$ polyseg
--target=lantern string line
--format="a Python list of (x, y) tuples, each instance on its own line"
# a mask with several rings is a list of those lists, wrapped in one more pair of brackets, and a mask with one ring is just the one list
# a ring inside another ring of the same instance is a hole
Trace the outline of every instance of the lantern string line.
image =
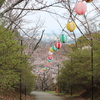
[[(73, 14), (74, 9), (71, 11), (70, 3), (68, 1), (69, 5), (68, 4), (69, 8), (69, 11), (70, 13), (68, 21), (71, 20), (72, 22), (73, 19), (72, 14), (73, 16), (72, 12)], [(62, 27), (62, 30), (60, 34), (60, 37), (63, 33), (63, 30), (64, 32), (66, 25), (63, 29)], [(50, 64), (51, 62), (49, 58), (48, 60), (50, 61), (47, 61), (47, 64), (49, 64), (48, 67)], [(57, 40), (60, 40), (58, 36), (57, 38), (57, 36), (54, 32), (53, 34), (56, 36)], [(52, 52), (53, 52), (52, 47), (50, 47), (51, 51)], [(41, 71), (43, 69), (42, 67)], [(65, 43), (64, 41), (63, 43)], [(78, 1), (79, 0), (77, 0), (77, 1)], [(94, 6), (95, 6), (95, 5), (94, 4)], [(70, 31), (70, 33), (71, 33), (71, 32)], [(73, 32), (73, 34), (74, 34), (74, 33)], [(54, 42), (55, 42), (55, 41), (54, 40)], [(52, 43), (51, 44), (52, 46)], [(63, 47), (63, 49), (64, 49), (64, 48)], [(49, 51), (50, 51), (50, 50), (49, 49)], [(40, 72), (39, 73), (40, 75)]]
[(63, 34), (64, 30), (66, 27), (66, 25), (62, 30), (60, 34), (61, 36)]
[[(47, 71), (45, 70), (50, 69), (49, 66), (51, 64), (52, 60), (52, 58), (50, 59), (48, 57), (47, 63), (44, 68), (43, 68), (39, 70), (38, 71), (36, 76), (40, 75), (41, 74), (45, 72), (43, 71)], [(53, 50), (51, 46), (49, 49), (49, 53), (50, 51), (53, 52), (57, 50)], [(57, 48), (55, 49), (60, 49), (62, 47), (60, 46), (61, 47)], [(49, 57), (49, 56), (51, 55), (47, 56)], [(60, 44), (61, 44), (61, 43), (60, 42)], [(51, 56), (52, 57), (52, 54)]]
[[(47, 61), (47, 63), (44, 68), (43, 68), (39, 70), (38, 69), (38, 73), (37, 71), (38, 75), (43, 74), (45, 70), (46, 72), (47, 68), (48, 70), (49, 68), (50, 63), (51, 65), (52, 59), (51, 62), (49, 58)], [(62, 30), (60, 34), (60, 37), (62, 35), (64, 30), (66, 26), (62, 29)], [(58, 41), (59, 39), (58, 43), (60, 41), (59, 37), (54, 33), (53, 33), (56, 37)], [(67, 52), (64, 48), (62, 45), (63, 50)], [(49, 47), (52, 49), (52, 46)], [(51, 46), (53, 43), (52, 41)], [(55, 41), (54, 40), (54, 42), (55, 42)], [(50, 52), (50, 49), (49, 50)]]
[(72, 14), (70, 4), (68, 0), (69, 10), (68, 8), (69, 14), (70, 14), (67, 22), (71, 22), (72, 20)]
[(56, 37), (58, 41), (59, 39), (59, 37), (54, 33), (53, 33)]
[[(60, 36), (63, 34), (63, 30), (64, 32), (66, 25), (62, 30), (60, 34)], [(72, 12), (70, 10), (70, 17), (72, 20)], [(57, 38), (57, 36), (54, 32), (53, 34), (56, 36), (57, 40), (60, 40), (58, 36)], [(43, 68), (44, 69), (43, 67), (40, 71), (38, 71), (38, 74), (42, 74), (40, 72)], [(64, 49), (63, 47), (64, 51), (66, 50)], [(52, 43), (51, 44), (52, 46)]]

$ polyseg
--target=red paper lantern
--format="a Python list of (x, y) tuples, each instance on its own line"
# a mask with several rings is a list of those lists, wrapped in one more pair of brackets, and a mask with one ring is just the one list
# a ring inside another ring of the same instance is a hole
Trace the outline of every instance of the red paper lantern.
[(39, 72), (42, 73), (41, 69)]
[(62, 45), (61, 42), (57, 42), (55, 45), (56, 48), (59, 49), (60, 49)]
[(49, 65), (52, 63), (49, 62), (44, 66), (49, 67)]
[(88, 3), (94, 1), (92, 0), (82, 0), (85, 1)]
[(82, 1), (80, 1), (76, 3), (75, 6), (75, 12), (80, 15), (84, 14), (86, 12), (87, 8), (86, 3)]
[(48, 55), (48, 59), (51, 60), (52, 58), (51, 54), (49, 57)]
[(38, 74), (35, 75), (38, 76)]
[(46, 64), (46, 67), (49, 67), (50, 64)]

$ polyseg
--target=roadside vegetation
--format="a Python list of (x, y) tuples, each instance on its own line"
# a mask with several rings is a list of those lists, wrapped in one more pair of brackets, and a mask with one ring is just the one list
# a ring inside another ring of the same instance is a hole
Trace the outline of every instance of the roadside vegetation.
[[(33, 73), (32, 75), (32, 70), (31, 66), (26, 59), (28, 56), (23, 53), (23, 49), (26, 47), (20, 45), (20, 41), (17, 41), (16, 37), (9, 29), (5, 28), (3, 27), (5, 26), (0, 25), (0, 100), (2, 99), (2, 96), (10, 92), (6, 92), (9, 91), (14, 93), (15, 92), (19, 93), (20, 91), (20, 79), (21, 81), (21, 93), (26, 95), (30, 93), (33, 89), (34, 81), (34, 77), (35, 77)], [(3, 100), (7, 100), (5, 99), (3, 98)], [(6, 98), (7, 94), (5, 97)]]
[[(72, 50), (67, 54), (67, 56), (69, 59), (70, 60), (62, 61), (63, 65), (61, 69), (57, 79), (58, 81), (59, 91), (70, 95), (71, 96), (77, 97), (77, 96), (81, 98), (85, 98), (89, 100), (91, 100), (92, 95), (92, 91), (95, 99), (93, 100), (99, 100), (100, 98), (99, 93), (100, 95), (100, 79), (99, 81), (100, 74), (99, 69), (100, 71), (100, 60), (99, 62), (100, 54), (100, 45), (99, 47), (100, 41), (100, 34), (98, 33), (92, 33), (93, 41), (92, 40), (93, 44), (91, 48), (91, 41), (86, 40), (84, 36), (79, 37), (77, 41), (77, 47), (76, 49), (75, 45), (69, 45), (72, 46)], [(87, 35), (88, 39), (91, 39), (91, 37), (88, 37), (88, 33)], [(78, 95), (76, 96), (73, 95), (76, 94), (78, 93)], [(93, 53), (91, 50), (92, 47), (93, 51)], [(93, 63), (93, 67), (92, 65)], [(93, 80), (91, 79), (93, 78)], [(93, 81), (93, 85), (92, 84)], [(93, 88), (91, 87), (93, 86)], [(92, 54), (92, 57), (91, 55)], [(93, 74), (93, 77), (92, 76)]]

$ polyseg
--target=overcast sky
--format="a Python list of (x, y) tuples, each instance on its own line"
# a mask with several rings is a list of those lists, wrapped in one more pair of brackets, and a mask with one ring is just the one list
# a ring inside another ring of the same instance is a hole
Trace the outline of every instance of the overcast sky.
[[(34, 14), (30, 14), (25, 17), (25, 19), (27, 19), (33, 22), (29, 24), (24, 26), (25, 27), (29, 28), (28, 27), (30, 28), (34, 26), (35, 21), (39, 19), (39, 17), (42, 21), (43, 23), (44, 21), (44, 26), (43, 26), (41, 30), (40, 28), (40, 32), (44, 29), (45, 29), (44, 36), (45, 39), (49, 39), (50, 38), (55, 40), (57, 37), (55, 37), (58, 36), (61, 34), (62, 30), (58, 23), (57, 22), (50, 14), (45, 12), (39, 12), (41, 11), (37, 12)], [(63, 29), (66, 25), (67, 23), (68, 22), (62, 19), (60, 19), (60, 22), (62, 23)], [(88, 2), (87, 4), (87, 11), (89, 11), (93, 8), (92, 7)], [(78, 37), (81, 36), (81, 35), (76, 28), (75, 32)], [(59, 11), (59, 13), (61, 13), (65, 12), (65, 10), (57, 9), (54, 11)], [(55, 33), (57, 35), (56, 36), (54, 34), (52, 33)]]

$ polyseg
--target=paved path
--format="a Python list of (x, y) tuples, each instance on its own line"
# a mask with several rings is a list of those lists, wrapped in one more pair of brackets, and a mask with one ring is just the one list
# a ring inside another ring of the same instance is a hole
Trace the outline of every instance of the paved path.
[(35, 95), (36, 99), (37, 100), (63, 100), (63, 99), (57, 96), (55, 96), (52, 94), (47, 93), (43, 92), (41, 92), (33, 91), (31, 94)]

